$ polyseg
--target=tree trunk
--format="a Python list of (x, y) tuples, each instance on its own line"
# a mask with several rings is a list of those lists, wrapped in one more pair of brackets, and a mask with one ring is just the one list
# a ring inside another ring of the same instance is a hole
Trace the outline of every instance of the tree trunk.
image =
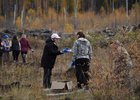
[(74, 0), (74, 27), (75, 31), (77, 28), (77, 16), (78, 4), (78, 0)]
[(25, 22), (24, 24), (25, 18), (25, 8), (23, 7), (21, 14), (21, 27), (23, 30), (24, 32), (24, 26)]
[(0, 2), (0, 15), (2, 15), (2, 0)]
[(7, 27), (11, 26), (10, 25), (10, 13), (9, 8), (10, 10), (9, 5), (9, 4), (8, 0), (4, 0), (3, 4), (4, 6), (3, 5), (4, 9), (5, 21), (6, 28)]
[(56, 2), (57, 6), (56, 4), (57, 14), (57, 23), (58, 25), (59, 15), (58, 17), (59, 9), (59, 5), (58, 0)]
[(128, 0), (126, 0), (126, 14), (127, 18), (129, 14), (128, 7)]
[(15, 4), (14, 9), (14, 14), (13, 25), (15, 25), (16, 21), (16, 17), (17, 13), (16, 15), (17, 11), (17, 4)]
[(112, 2), (112, 10), (114, 13), (115, 8), (114, 7), (114, 0)]

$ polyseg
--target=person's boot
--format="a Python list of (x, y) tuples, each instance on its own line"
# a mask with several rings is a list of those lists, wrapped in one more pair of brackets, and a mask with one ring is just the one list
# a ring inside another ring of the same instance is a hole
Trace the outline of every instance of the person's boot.
[(77, 86), (78, 89), (82, 89), (82, 87), (80, 83), (78, 83)]
[(23, 54), (23, 63), (26, 64), (26, 54)]

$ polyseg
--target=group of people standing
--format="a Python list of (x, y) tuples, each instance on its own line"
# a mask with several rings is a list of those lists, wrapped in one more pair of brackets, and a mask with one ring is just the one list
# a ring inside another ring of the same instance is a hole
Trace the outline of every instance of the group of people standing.
[[(79, 89), (87, 89), (89, 88), (90, 70), (90, 63), (92, 59), (92, 55), (93, 51), (91, 44), (86, 38), (83, 32), (78, 32), (76, 35), (76, 40), (73, 45), (72, 50), (73, 55), (72, 60), (72, 66), (74, 63), (75, 67), (76, 75), (75, 75), (77, 79), (77, 86), (75, 86)], [(118, 88), (125, 87), (126, 87), (130, 90), (132, 90), (130, 74), (130, 70), (131, 70), (133, 66), (131, 58), (128, 52), (127, 51), (118, 40), (115, 40), (109, 43), (109, 47), (111, 48), (112, 57), (113, 65), (112, 70), (113, 74), (115, 77), (116, 85)], [(44, 50), (41, 61), (41, 66), (42, 66), (44, 70), (43, 83), (43, 87), (48, 89), (51, 88), (51, 80), (52, 70), (54, 66), (57, 55), (61, 55), (70, 51), (66, 49), (59, 50), (57, 45), (57, 41), (61, 38), (60, 37), (57, 33), (53, 33), (49, 39), (47, 39), (46, 44), (44, 48)]]
[[(84, 32), (79, 32), (75, 35), (77, 36), (77, 40), (74, 43), (72, 51), (73, 53), (73, 59), (72, 59), (75, 64), (76, 73), (77, 83), (77, 88), (79, 89), (84, 88), (88, 88), (89, 74), (88, 75), (89, 70), (90, 64), (89, 64), (92, 57), (92, 48), (90, 42), (86, 39), (84, 34), (82, 33)], [(49, 39), (47, 39), (46, 44), (44, 48), (44, 50), (41, 61), (41, 66), (42, 66), (44, 70), (43, 83), (43, 87), (46, 88), (51, 88), (51, 78), (52, 70), (54, 66), (57, 55), (61, 55), (65, 53), (71, 52), (71, 50), (65, 48), (61, 50), (58, 49), (57, 42), (60, 38), (60, 37), (57, 33), (53, 33)]]
[[(58, 55), (60, 55), (71, 52), (73, 53), (72, 60), (72, 62), (74, 62), (76, 74), (77, 82), (77, 88), (80, 89), (88, 89), (89, 85), (89, 81), (90, 77), (89, 73), (90, 71), (90, 63), (92, 59), (92, 55), (93, 51), (91, 44), (86, 38), (85, 34), (82, 32), (78, 32), (76, 35), (76, 40), (73, 44), (72, 50), (68, 48), (65, 48), (61, 50), (59, 50), (57, 45), (60, 38), (61, 38), (57, 33), (53, 33), (46, 41), (45, 47), (44, 48), (42, 57), (41, 62), (41, 68), (42, 66), (44, 70), (43, 81), (43, 87), (48, 89), (51, 88), (51, 80), (52, 70), (54, 67), (55, 61)], [(112, 52), (113, 65), (112, 66), (114, 77), (115, 75), (116, 82), (118, 85), (119, 86), (128, 86), (131, 90), (131, 81), (129, 75), (129, 73), (131, 69), (133, 66), (132, 61), (128, 52), (127, 51), (118, 40), (110, 43), (110, 47)], [(24, 33), (20, 39), (15, 34), (12, 38), (12, 42), (10, 39), (8, 35), (4, 35), (1, 39), (0, 37), (0, 62), (7, 62), (7, 59), (9, 59), (9, 52), (11, 52), (12, 50), (13, 60), (13, 61), (18, 62), (18, 59), (20, 52), (22, 56), (23, 63), (26, 63), (26, 57), (29, 49), (31, 49), (33, 51), (30, 46), (25, 34)]]
[(6, 34), (0, 38), (0, 60), (1, 64), (3, 63), (5, 64), (10, 61), (10, 54), (8, 53), (12, 52), (13, 61), (16, 62), (20, 61), (19, 60), (19, 58), (18, 60), (20, 52), (22, 56), (23, 63), (26, 63), (26, 58), (28, 50), (28, 49), (32, 49), (31, 48), (27, 39), (26, 40), (26, 36), (24, 33), (20, 39), (19, 39), (17, 35), (14, 35), (11, 40), (11, 38), (10, 38), (8, 34)]

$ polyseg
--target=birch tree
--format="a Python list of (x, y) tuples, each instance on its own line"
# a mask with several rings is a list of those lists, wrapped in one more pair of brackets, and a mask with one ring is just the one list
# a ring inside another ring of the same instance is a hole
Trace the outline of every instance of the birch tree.
[(25, 16), (24, 18), (25, 14), (25, 8), (23, 6), (23, 9), (21, 13), (21, 27), (24, 31), (24, 26), (25, 22), (24, 24), (25, 20)]
[(128, 17), (129, 12), (128, 9), (128, 0), (126, 0), (126, 16)]
[(77, 18), (78, 6), (78, 0), (74, 0), (74, 29), (78, 28), (77, 27)]
[(17, 4), (15, 4), (14, 7), (14, 14), (13, 25), (15, 25), (16, 19), (17, 8)]

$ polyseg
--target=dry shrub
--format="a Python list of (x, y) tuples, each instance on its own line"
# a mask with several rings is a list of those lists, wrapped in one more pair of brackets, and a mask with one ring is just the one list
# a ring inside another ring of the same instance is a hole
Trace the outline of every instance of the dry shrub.
[(3, 22), (4, 21), (4, 17), (2, 16), (0, 16), (0, 22)]
[[(18, 64), (13, 63), (3, 66), (2, 70), (0, 73), (0, 83), (3, 84), (10, 83), (14, 81), (19, 81), (23, 84), (30, 84), (33, 86), (30, 88), (21, 88), (19, 89), (13, 88), (12, 91), (6, 92), (0, 92), (0, 95), (4, 96), (4, 97), (9, 99), (9, 96), (11, 96), (18, 99), (22, 98), (29, 99), (46, 99), (46, 98), (51, 100), (53, 98), (47, 98), (45, 93), (43, 92), (41, 86), (42, 88), (43, 69), (38, 67), (40, 67), (40, 61), (43, 50), (44, 44), (45, 46), (45, 41), (38, 39), (36, 41), (36, 39), (32, 37), (28, 37), (31, 46), (35, 47), (35, 52), (33, 53), (29, 52), (28, 55), (28, 64), (27, 65), (21, 64), (21, 57), (20, 59), (20, 63)], [(76, 99), (82, 98), (92, 100), (92, 99), (105, 100), (127, 100), (125, 99), (132, 100), (132, 99), (136, 100), (136, 97), (128, 92), (128, 89), (117, 89), (116, 86), (115, 80), (111, 77), (113, 77), (112, 73), (112, 57), (110, 53), (110, 48), (103, 48), (97, 47), (95, 48), (93, 54), (94, 52), (93, 58), (91, 62), (91, 79), (89, 83), (90, 89), (88, 93), (89, 94), (80, 93), (76, 93), (70, 96), (72, 98), (78, 100)], [(58, 56), (53, 71), (52, 76), (52, 80), (68, 80), (73, 81), (75, 85), (76, 83), (76, 78), (74, 74), (70, 76), (66, 76), (66, 72), (69, 66), (71, 60), (72, 54), (63, 54), (65, 55)], [(140, 50), (139, 37), (138, 40), (134, 42), (132, 40), (126, 44), (125, 45), (125, 46), (132, 57), (133, 55), (135, 56), (131, 58), (133, 59), (134, 66), (138, 66), (132, 70), (134, 71), (132, 71), (134, 80), (133, 79), (134, 85), (138, 85), (139, 81), (139, 77), (140, 69), (139, 65), (140, 60), (139, 57), (139, 53), (140, 55), (139, 48)], [(64, 43), (60, 43), (63, 44), (62, 47), (65, 47), (65, 40)], [(66, 41), (66, 42), (70, 43), (67, 41)]]
[(56, 18), (57, 15), (54, 9), (50, 8), (48, 10), (48, 18), (50, 19), (53, 18), (51, 19)]
[(41, 29), (43, 26), (42, 22), (43, 24), (43, 21), (39, 18), (37, 18), (32, 22), (31, 27), (33, 29)]
[(65, 24), (64, 28), (66, 33), (72, 33), (73, 31), (73, 25), (71, 24)]
[[(131, 70), (132, 84), (134, 89), (140, 86), (139, 83), (140, 85), (140, 77), (139, 79), (140, 73), (140, 53), (139, 48), (140, 50), (140, 43), (139, 42), (140, 40), (138, 39), (134, 40), (133, 42), (129, 43), (129, 46), (128, 44), (127, 48), (130, 54), (133, 61), (133, 66), (134, 64), (132, 71)], [(138, 37), (140, 36), (139, 34)]]

